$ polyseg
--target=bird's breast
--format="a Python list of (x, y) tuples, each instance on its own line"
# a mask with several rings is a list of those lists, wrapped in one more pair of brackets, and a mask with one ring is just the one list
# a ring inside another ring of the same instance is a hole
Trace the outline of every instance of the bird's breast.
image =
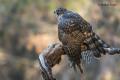
[(61, 41), (64, 45), (73, 45), (71, 46), (75, 45), (79, 45), (84, 42), (84, 36), (82, 35), (83, 34), (78, 31), (75, 31), (68, 34), (63, 31), (61, 31), (59, 36)]

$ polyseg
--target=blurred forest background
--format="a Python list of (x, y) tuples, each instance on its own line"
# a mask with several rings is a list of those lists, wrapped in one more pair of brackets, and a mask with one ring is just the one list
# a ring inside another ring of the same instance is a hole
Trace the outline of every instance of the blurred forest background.
[[(120, 0), (0, 0), (0, 80), (41, 80), (39, 65), (37, 58), (37, 54), (40, 54), (41, 51), (48, 46), (48, 44), (55, 42), (58, 42), (57, 29), (57, 24), (56, 19), (53, 13), (53, 12), (57, 7), (61, 6), (79, 13), (79, 14), (89, 22), (90, 22), (93, 27), (94, 31), (104, 40), (112, 46), (116, 47), (120, 47)], [(100, 61), (97, 60), (88, 65), (85, 64), (84, 67), (86, 68), (85, 72), (86, 76), (86, 80), (120, 80), (120, 57), (119, 55), (111, 56), (108, 55), (103, 57)], [(61, 65), (56, 65), (53, 69), (54, 76), (59, 80), (80, 80), (79, 76), (80, 76), (79, 72), (74, 72), (68, 65), (68, 60), (63, 55), (62, 59), (65, 59), (59, 64)]]

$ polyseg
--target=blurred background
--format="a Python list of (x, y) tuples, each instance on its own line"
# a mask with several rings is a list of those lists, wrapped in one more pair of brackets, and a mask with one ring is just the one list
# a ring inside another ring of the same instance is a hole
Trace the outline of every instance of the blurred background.
[[(57, 30), (57, 24), (56, 19), (53, 13), (53, 12), (57, 7), (61, 6), (71, 10), (77, 12), (84, 18), (92, 25), (95, 32), (104, 40), (109, 44), (112, 46), (116, 47), (120, 47), (120, 0), (0, 0), (0, 80), (42, 80), (40, 74), (39, 64), (37, 59), (37, 55), (45, 48), (51, 43), (56, 42), (60, 42), (58, 41)], [(99, 62), (98, 60), (94, 61), (90, 64), (85, 64), (84, 66), (85, 70), (86, 80), (120, 80), (120, 55), (116, 55), (112, 56), (106, 55), (108, 56), (104, 56)], [(80, 76), (79, 72), (77, 72), (73, 71), (69, 66), (67, 57), (62, 56), (62, 60), (60, 64), (55, 66), (53, 69), (54, 76), (59, 80), (80, 80)]]

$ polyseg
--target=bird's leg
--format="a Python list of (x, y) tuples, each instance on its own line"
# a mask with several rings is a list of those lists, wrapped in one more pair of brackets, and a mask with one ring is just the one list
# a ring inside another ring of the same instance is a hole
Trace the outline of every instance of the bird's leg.
[(85, 80), (84, 73), (80, 73), (80, 80)]
[(84, 70), (82, 66), (82, 64), (78, 64), (80, 65), (76, 65), (79, 67), (80, 71), (80, 80), (85, 80), (85, 78), (84, 71), (82, 70)]
[(111, 55), (118, 54), (120, 54), (120, 48), (104, 48), (105, 51)]
[(43, 79), (46, 80), (56, 80), (53, 78), (52, 71), (52, 67), (57, 64), (61, 61), (61, 55), (65, 54), (64, 53), (64, 52), (62, 48), (63, 48), (61, 44), (57, 43), (53, 43), (55, 44), (52, 44), (42, 52), (41, 53), (39, 56), (39, 62), (42, 75)]

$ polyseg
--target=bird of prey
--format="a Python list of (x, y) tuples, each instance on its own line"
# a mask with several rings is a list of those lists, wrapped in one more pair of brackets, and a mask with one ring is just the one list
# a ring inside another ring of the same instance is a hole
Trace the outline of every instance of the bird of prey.
[[(64, 8), (59, 8), (54, 11), (54, 12), (57, 17), (58, 23), (58, 35), (59, 39), (62, 44), (53, 44), (53, 45), (49, 47), (39, 55), (40, 69), (41, 67), (42, 74), (44, 78), (44, 80), (55, 80), (52, 75), (52, 73), (51, 69), (54, 65), (59, 63), (61, 61), (61, 57), (62, 55), (66, 55), (68, 56), (71, 63), (75, 70), (77, 66), (82, 74), (83, 73), (83, 69), (82, 67), (81, 60), (87, 58), (90, 58), (91, 54), (95, 57), (100, 59), (101, 55), (105, 55), (107, 53), (111, 55), (115, 54), (119, 54), (120, 52), (120, 48), (114, 48), (109, 45), (102, 40), (93, 30), (91, 25), (79, 15), (79, 14), (72, 11), (68, 10)], [(90, 59), (86, 59), (88, 60)]]
[(110, 54), (119, 53), (120, 51), (120, 49), (116, 48), (110, 48), (110, 46), (101, 39), (100, 38), (93, 30), (91, 25), (79, 15), (79, 14), (72, 11), (68, 10), (64, 8), (59, 8), (54, 11), (54, 12), (57, 17), (58, 23), (58, 36), (60, 41), (62, 42), (64, 51), (65, 51), (65, 54), (67, 54), (69, 58), (69, 59), (71, 62), (73, 67), (76, 68), (76, 66), (80, 69), (81, 73), (83, 73), (82, 66), (81, 68), (81, 63), (82, 55), (83, 55), (85, 54), (80, 54), (84, 51), (92, 50), (90, 51), (92, 51), (94, 56), (98, 58), (101, 57), (102, 54), (106, 54), (108, 51)]

